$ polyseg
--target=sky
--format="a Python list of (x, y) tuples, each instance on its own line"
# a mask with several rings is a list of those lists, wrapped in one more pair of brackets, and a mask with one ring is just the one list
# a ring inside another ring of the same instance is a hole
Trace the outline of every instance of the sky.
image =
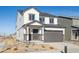
[[(20, 9), (18, 10), (23, 10), (29, 7), (30, 6), (0, 6), (0, 33), (2, 36), (5, 32), (5, 36), (6, 35), (12, 34), (16, 32), (16, 27), (15, 29), (16, 25), (16, 20), (17, 10)], [(79, 7), (77, 6), (33, 6), (36, 8), (40, 11), (42, 12), (46, 12), (54, 15), (61, 16), (77, 16), (78, 18), (79, 14)]]

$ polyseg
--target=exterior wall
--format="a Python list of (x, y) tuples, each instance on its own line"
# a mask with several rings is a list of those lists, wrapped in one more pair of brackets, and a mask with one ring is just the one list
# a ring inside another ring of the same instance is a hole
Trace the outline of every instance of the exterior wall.
[(54, 23), (55, 25), (58, 24), (58, 18), (55, 17), (54, 19)]
[(65, 27), (65, 40), (71, 40), (71, 32), (72, 20), (70, 19), (62, 18), (58, 18), (58, 25), (63, 26), (61, 27)]
[(22, 28), (18, 30), (16, 36), (17, 36), (17, 40), (22, 41), (24, 41), (24, 29)]
[(49, 17), (45, 17), (45, 24), (49, 24)]
[[(40, 13), (33, 8), (30, 9), (24, 12), (23, 17), (18, 11), (17, 15), (17, 19), (16, 26), (17, 24), (16, 29), (16, 36), (17, 40), (23, 41), (24, 37), (24, 34), (26, 34), (26, 30), (23, 30), (25, 29), (20, 27), (23, 27), (21, 26), (30, 22), (33, 22), (29, 20), (29, 18), (28, 14), (35, 14), (35, 20), (39, 21), (39, 16), (40, 18), (39, 14)], [(71, 40), (71, 26), (74, 25), (79, 25), (79, 20), (72, 20), (64, 18), (61, 18), (51, 17), (54, 18), (54, 23), (52, 24), (56, 25), (60, 25), (61, 27), (65, 27), (65, 30), (63, 30), (63, 34), (65, 34), (65, 40)], [(50, 17), (45, 17), (45, 24), (50, 24)], [(35, 23), (31, 24), (34, 25), (39, 25), (41, 24)], [(41, 28), (38, 33), (40, 34), (41, 32)], [(59, 30), (57, 29), (52, 29), (55, 30)]]
[(16, 31), (17, 30), (23, 26), (24, 24), (23, 16), (18, 12), (17, 15), (16, 27)]
[[(50, 17), (46, 17), (45, 18), (45, 24), (50, 24)], [(54, 17), (51, 17), (52, 18), (54, 19), (54, 23), (51, 24), (57, 25), (58, 23), (58, 18)]]
[(35, 22), (30, 25), (36, 25), (41, 26), (43, 25), (37, 22)]
[(20, 27), (22, 27), (24, 23), (24, 21), (22, 16), (18, 11), (17, 15), (16, 28), (16, 39), (22, 41), (23, 39), (24, 29)]
[(73, 22), (72, 25), (76, 25), (74, 26), (79, 25), (79, 20), (77, 19), (73, 19), (72, 22)]
[(28, 13), (29, 14), (35, 14), (35, 20), (39, 21), (39, 17), (45, 17), (45, 22), (43, 23), (47, 24), (50, 24), (49, 20), (50, 21), (49, 19), (52, 18), (54, 18), (54, 23), (52, 24), (57, 24), (58, 22), (56, 17), (51, 17), (39, 16), (39, 12), (37, 11), (33, 8), (29, 10), (24, 12), (24, 16), (23, 14), (24, 20), (24, 24), (31, 22), (29, 19)]
[(32, 8), (29, 10), (25, 11), (23, 16), (24, 18), (24, 24), (26, 24), (32, 21), (29, 20), (29, 15), (27, 14), (35, 14), (35, 20), (39, 21), (39, 12), (37, 11), (33, 8)]

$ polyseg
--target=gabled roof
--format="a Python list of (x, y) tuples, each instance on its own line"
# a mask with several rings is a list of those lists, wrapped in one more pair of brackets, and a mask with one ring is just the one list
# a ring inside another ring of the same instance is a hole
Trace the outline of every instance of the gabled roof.
[(79, 28), (79, 25), (74, 25), (76, 26), (70, 26), (73, 28)]
[(71, 17), (61, 16), (57, 16), (60, 18), (71, 19), (73, 19)]
[(37, 8), (33, 7), (28, 7), (30, 8), (27, 8), (23, 10), (18, 10), (18, 11), (22, 16), (26, 10), (27, 11), (32, 8), (33, 8), (40, 13), (40, 16), (53, 17), (63, 18), (72, 20), (73, 19), (78, 19), (79, 21), (79, 18), (75, 17), (77, 18), (72, 17), (60, 16), (53, 15), (48, 13), (42, 12), (40, 12)]
[(79, 16), (72, 16), (69, 18), (72, 18), (78, 20), (79, 20)]
[(56, 16), (48, 13), (40, 12), (40, 16), (52, 17), (56, 17)]
[(56, 16), (48, 13), (42, 12), (41, 12), (35, 8), (33, 7), (29, 7), (29, 8), (24, 9), (26, 10), (18, 10), (18, 11), (22, 16), (24, 12), (29, 10), (29, 9), (33, 8), (40, 13), (40, 16), (52, 17), (54, 17)]
[(60, 25), (48, 24), (44, 24), (45, 27), (49, 27), (58, 28), (66, 28)]
[(42, 24), (43, 27), (43, 23), (40, 22), (35, 20), (35, 21), (22, 25), (24, 26), (28, 26), (35, 22)]
[(23, 12), (23, 10), (18, 10), (18, 11), (21, 15)]
[(40, 11), (33, 7), (28, 7), (30, 8), (27, 8), (23, 10), (18, 10), (18, 11), (22, 16), (24, 12), (29, 10), (30, 9), (34, 8), (36, 11), (40, 12)]

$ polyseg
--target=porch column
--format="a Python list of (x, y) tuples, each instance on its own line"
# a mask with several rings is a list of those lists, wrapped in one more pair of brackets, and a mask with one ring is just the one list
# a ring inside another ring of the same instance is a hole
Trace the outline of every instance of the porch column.
[(42, 39), (44, 42), (44, 27), (42, 27)]
[(27, 41), (29, 41), (29, 27), (27, 27)]
[(33, 33), (32, 29), (33, 31), (32, 27), (30, 30), (31, 34), (31, 40), (33, 40)]

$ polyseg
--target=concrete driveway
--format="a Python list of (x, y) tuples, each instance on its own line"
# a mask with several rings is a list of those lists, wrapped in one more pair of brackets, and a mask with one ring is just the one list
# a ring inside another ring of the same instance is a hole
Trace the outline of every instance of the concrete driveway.
[(79, 53), (79, 46), (68, 42), (55, 42), (51, 43), (47, 43), (45, 44), (50, 44), (51, 45), (58, 50), (54, 51), (51, 52), (59, 53), (61, 53), (59, 52), (64, 50), (64, 46), (67, 46), (68, 48), (68, 53)]

